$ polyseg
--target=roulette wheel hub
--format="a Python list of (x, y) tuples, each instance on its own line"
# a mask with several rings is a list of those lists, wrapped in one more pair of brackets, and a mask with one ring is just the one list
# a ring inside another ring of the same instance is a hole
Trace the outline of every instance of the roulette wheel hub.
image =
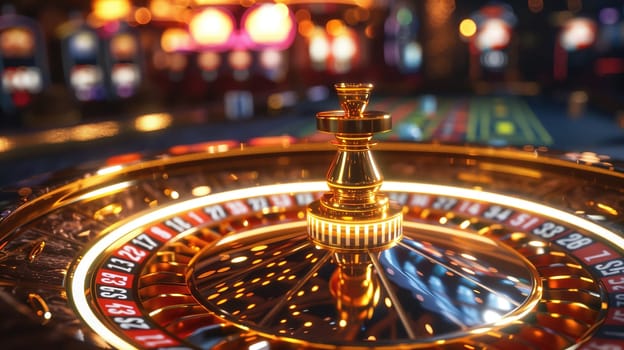
[[(390, 246), (402, 236), (402, 215), (400, 206), (391, 204), (387, 198), (379, 189), (383, 181), (381, 173), (377, 168), (370, 150), (370, 145), (373, 133), (389, 131), (391, 127), (391, 119), (383, 112), (364, 113), (372, 88), (371, 84), (343, 84), (335, 84), (344, 111), (317, 114), (319, 130), (325, 132), (335, 132), (338, 151), (327, 173), (327, 184), (330, 189), (321, 199), (310, 204), (307, 211), (308, 231), (311, 239), (317, 244), (339, 251), (350, 251), (354, 252), (379, 249)], [(329, 118), (334, 120), (334, 127), (326, 128), (323, 121)], [(385, 120), (384, 128), (379, 128), (370, 121)]]

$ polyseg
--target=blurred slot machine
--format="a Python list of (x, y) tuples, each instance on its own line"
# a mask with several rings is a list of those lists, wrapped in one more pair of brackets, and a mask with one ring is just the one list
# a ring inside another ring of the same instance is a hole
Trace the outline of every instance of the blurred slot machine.
[[(236, 80), (245, 80), (250, 73), (246, 70), (250, 67), (252, 59), (250, 54), (243, 48), (237, 47), (236, 22), (234, 15), (225, 7), (210, 7), (200, 8), (193, 16), (188, 25), (189, 43), (179, 49), (184, 50), (190, 45), (192, 51), (197, 52), (197, 65), (201, 72), (203, 79), (207, 82), (211, 82), (217, 79), (225, 70), (224, 64), (229, 64), (233, 75)], [(230, 52), (227, 62), (222, 59), (225, 52)]]
[(141, 84), (143, 78), (142, 69), (142, 57), (137, 33), (123, 23), (117, 22), (115, 27), (119, 29), (106, 33), (109, 34), (104, 51), (108, 70), (110, 73), (110, 83), (111, 95), (115, 98), (128, 98), (134, 96), (137, 92)]
[(153, 65), (157, 71), (165, 71), (169, 82), (178, 82), (183, 80), (188, 64), (188, 57), (192, 50), (192, 40), (187, 30), (183, 28), (175, 27), (169, 27), (164, 30), (160, 36), (159, 47), (154, 50), (153, 61)]
[(414, 73), (419, 71), (421, 67), (423, 58), (422, 47), (418, 40), (419, 22), (412, 3), (408, 2), (398, 2), (391, 8), (390, 13), (384, 24), (385, 39), (384, 46), (384, 58), (387, 65), (397, 67), (401, 73)]
[(568, 85), (579, 90), (571, 91), (568, 98), (568, 116), (572, 118), (579, 118), (585, 113), (588, 100), (588, 95), (583, 87), (588, 80), (591, 79), (592, 71), (586, 68), (591, 66), (596, 54), (592, 49), (596, 42), (597, 36), (597, 24), (593, 19), (583, 16), (573, 16), (564, 21), (558, 35), (554, 50), (553, 69), (553, 77), (557, 80), (563, 80), (567, 81)]
[(8, 118), (13, 118), (21, 110), (32, 104), (36, 96), (41, 93), (49, 83), (49, 76), (45, 45), (42, 32), (37, 22), (32, 19), (12, 13), (8, 13), (0, 16), (0, 72), (2, 76), (2, 84), (0, 89), (1, 97), (1, 108), (4, 116), (2, 122), (9, 122)]
[(106, 80), (105, 65), (103, 60), (104, 56), (99, 36), (95, 30), (83, 24), (70, 31), (61, 39), (63, 64), (65, 73), (65, 77), (76, 99), (80, 101), (95, 101), (104, 100), (108, 97)]
[(310, 31), (308, 39), (309, 41), (309, 56), (313, 69), (317, 71), (326, 71), (335, 74), (344, 74), (348, 73), (358, 66), (361, 58), (359, 35), (353, 29), (340, 19), (335, 18), (328, 21), (325, 26), (315, 25)]
[(251, 7), (245, 10), (241, 17), (239, 26), (233, 14), (225, 8), (219, 7), (207, 7), (198, 12), (189, 23), (189, 30), (198, 52), (198, 64), (208, 78), (215, 74), (209, 74), (222, 64), (216, 53), (225, 53), (227, 65), (231, 69), (234, 80), (243, 82), (248, 79), (253, 73), (257, 73), (273, 81), (279, 81), (284, 78), (288, 67), (286, 51), (293, 43), (296, 31), (294, 16), (288, 7), (283, 4), (262, 3)]
[(595, 65), (595, 73), (601, 77), (619, 79), (618, 90), (624, 90), (624, 7), (619, 8), (613, 7), (603, 7), (598, 14), (598, 25), (599, 27), (595, 44), (597, 52), (599, 56), (596, 60)]
[(252, 7), (244, 13), (241, 22), (241, 34), (243, 43), (247, 43), (246, 48), (258, 53), (258, 59), (257, 66), (260, 74), (272, 81), (278, 82), (286, 77), (288, 66), (288, 58), (287, 51), (293, 43), (296, 32), (296, 25), (294, 16), (290, 9), (285, 4), (272, 4), (266, 3)]
[(597, 24), (592, 18), (578, 16), (569, 18), (562, 23), (554, 49), (553, 69), (554, 79), (561, 80), (576, 76), (585, 76), (586, 69), (594, 54), (590, 49), (596, 41), (597, 35)]
[[(197, 65), (205, 82), (212, 82), (223, 72), (231, 72), (231, 81), (224, 92), (225, 115), (229, 119), (245, 119), (254, 116), (254, 97), (266, 92), (262, 87), (254, 86), (254, 91), (250, 91), (245, 83), (254, 75), (262, 76), (275, 84), (285, 80), (288, 70), (287, 51), (294, 41), (296, 30), (294, 17), (290, 9), (285, 4), (271, 3), (261, 3), (245, 9), (238, 24), (236, 17), (225, 7), (207, 6), (196, 11), (189, 22), (188, 31), (192, 40), (193, 51), (197, 52)], [(284, 107), (278, 101), (271, 106)], [(274, 102), (280, 99), (273, 99), (266, 103)], [(179, 49), (184, 50), (184, 45)]]
[(470, 75), (473, 80), (477, 80), (483, 78), (483, 74), (503, 72), (509, 67), (510, 57), (513, 53), (510, 48), (513, 37), (513, 29), (517, 23), (517, 18), (510, 6), (502, 4), (491, 4), (483, 7), (477, 11), (469, 18), (463, 20), (460, 24), (459, 30), (461, 35), (470, 45)]

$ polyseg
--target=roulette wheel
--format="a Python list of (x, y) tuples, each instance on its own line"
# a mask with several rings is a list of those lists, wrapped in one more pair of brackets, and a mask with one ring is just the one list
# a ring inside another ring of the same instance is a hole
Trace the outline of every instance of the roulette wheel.
[(624, 208), (621, 163), (572, 157), (539, 148), (516, 149), (419, 143), (383, 142), (373, 147), (372, 134), (390, 129), (390, 115), (365, 109), (372, 87), (365, 84), (338, 84), (337, 88), (343, 110), (317, 113), (318, 129), (336, 134), (336, 144), (287, 142), (266, 146), (221, 142), (182, 146), (141, 159), (117, 157), (107, 163), (63, 172), (37, 183), (5, 191), (0, 221), (0, 274), (3, 348), (53, 346), (65, 348), (251, 349), (584, 349), (609, 350), (624, 349)]

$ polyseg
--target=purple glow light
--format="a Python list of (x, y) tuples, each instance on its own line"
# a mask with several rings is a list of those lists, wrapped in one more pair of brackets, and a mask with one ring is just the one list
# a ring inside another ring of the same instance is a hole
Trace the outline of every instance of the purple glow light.
[(617, 23), (620, 17), (620, 15), (617, 9), (609, 7), (600, 10), (599, 14), (599, 18), (600, 22), (607, 25), (611, 25)]

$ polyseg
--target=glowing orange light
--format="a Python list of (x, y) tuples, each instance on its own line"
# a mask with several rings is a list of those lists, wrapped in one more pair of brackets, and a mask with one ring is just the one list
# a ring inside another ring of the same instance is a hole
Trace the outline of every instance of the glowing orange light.
[(140, 160), (141, 160), (142, 156), (140, 153), (126, 153), (128, 154), (123, 154), (115, 156), (109, 157), (106, 161), (106, 165), (109, 166), (120, 165), (132, 163), (136, 162)]
[(11, 150), (13, 147), (14, 149), (14, 142), (10, 141), (12, 140), (6, 137), (0, 137), (0, 152), (3, 152)]
[(306, 20), (311, 20), (311, 14), (309, 10), (305, 9), (300, 9), (296, 11), (295, 16), (296, 20), (299, 22)]
[(110, 44), (111, 52), (114, 58), (119, 59), (128, 59), (132, 58), (136, 55), (137, 51), (137, 44), (133, 36), (129, 34), (121, 34), (116, 36), (112, 39)]
[(228, 41), (234, 29), (234, 25), (232, 17), (226, 11), (215, 8), (207, 8), (194, 16), (191, 20), (189, 24), (191, 35), (196, 42), (201, 45), (223, 45)]
[(370, 39), (374, 38), (376, 33), (375, 34), (375, 29), (373, 25), (367, 25), (365, 29), (365, 33), (366, 37)]
[(205, 51), (207, 52), (202, 52), (198, 54), (197, 61), (198, 64), (203, 70), (210, 71), (217, 69), (221, 62), (221, 56), (217, 53), (209, 51)]
[(152, 20), (152, 15), (149, 9), (145, 7), (139, 7), (135, 12), (134, 17), (136, 22), (143, 25), (148, 23)]
[(143, 132), (147, 132), (159, 130), (169, 127), (173, 121), (172, 115), (165, 113), (154, 113), (152, 114), (147, 114), (138, 116), (135, 120), (134, 126), (137, 131)]
[(128, 16), (131, 10), (131, 3), (127, 0), (94, 0), (93, 5), (93, 14), (100, 19), (109, 21), (116, 20), (124, 18)]
[(304, 37), (310, 37), (313, 33), (315, 26), (313, 22), (309, 20), (304, 20), (299, 22), (298, 27), (298, 33)]
[(357, 9), (353, 8), (346, 10), (344, 17), (346, 22), (350, 25), (355, 25), (357, 24), (359, 20), (358, 13)]
[(161, 37), (161, 46), (164, 52), (173, 52), (187, 50), (192, 47), (192, 41), (188, 32), (183, 29), (179, 28), (167, 28), (163, 33)]
[(471, 37), (475, 34), (477, 30), (477, 26), (474, 20), (468, 18), (461, 21), (459, 27), (459, 31), (462, 36), (467, 38)]
[(266, 3), (254, 8), (253, 8), (243, 20), (243, 27), (247, 32), (252, 41), (258, 44), (278, 44), (288, 42), (292, 35), (294, 24), (290, 10), (285, 4), (279, 3), (276, 4)]
[(248, 68), (252, 64), (252, 59), (251, 55), (248, 51), (242, 50), (235, 50), (229, 53), (228, 62), (231, 67), (238, 70), (243, 70)]
[(279, 136), (275, 136), (257, 137), (249, 140), (249, 144), (253, 146), (273, 146), (277, 145), (286, 146), (296, 143), (296, 138), (288, 135), (283, 135)]
[[(169, 151), (171, 154), (178, 155), (184, 154), (201, 152), (214, 153), (222, 153), (235, 148), (241, 144), (237, 141), (233, 140), (220, 140), (216, 141), (212, 141), (203, 143), (190, 144), (186, 145), (177, 145), (170, 148)], [(208, 192), (210, 191), (208, 186)]]
[(338, 19), (331, 19), (333, 20), (329, 20), (326, 24), (326, 32), (332, 36), (337, 36), (344, 35), (346, 31), (346, 27), (343, 21)]
[(34, 51), (35, 41), (32, 32), (25, 28), (17, 27), (10, 28), (0, 33), (0, 51), (2, 51), (3, 55), (9, 57), (23, 57), (32, 55)]
[(169, 70), (173, 72), (180, 72), (184, 70), (187, 66), (188, 64), (188, 60), (187, 56), (181, 53), (171, 53), (167, 60)]
[(149, 9), (151, 13), (154, 18), (168, 18), (172, 16), (174, 11), (173, 9), (173, 5), (168, 2), (170, 1), (164, 0), (151, 0), (149, 5)]
[(192, 9), (179, 6), (177, 6), (175, 11), (174, 18), (176, 21), (185, 23), (189, 23), (193, 17), (193, 13)]

